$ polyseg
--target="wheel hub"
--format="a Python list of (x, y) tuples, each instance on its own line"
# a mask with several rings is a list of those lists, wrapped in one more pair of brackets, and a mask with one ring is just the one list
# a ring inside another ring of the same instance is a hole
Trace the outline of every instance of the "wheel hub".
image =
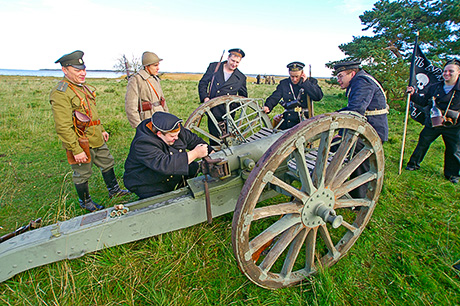
[(335, 201), (335, 196), (332, 190), (321, 188), (314, 193), (309, 198), (306, 202), (302, 210), (301, 218), (304, 226), (310, 228), (325, 224), (326, 221), (331, 222), (334, 228), (339, 227), (343, 220), (342, 216), (337, 216), (333, 208)]

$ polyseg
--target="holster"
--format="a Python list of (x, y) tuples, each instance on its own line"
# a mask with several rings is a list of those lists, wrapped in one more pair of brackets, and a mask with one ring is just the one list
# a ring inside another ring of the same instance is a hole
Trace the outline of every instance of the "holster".
[[(91, 159), (89, 143), (89, 139), (85, 136), (85, 129), (89, 126), (91, 122), (91, 118), (84, 114), (78, 111), (74, 111), (73, 117), (74, 125), (75, 126), (77, 135), (79, 136), (78, 141), (80, 146), (86, 154), (88, 159), (85, 163), (90, 163)], [(69, 164), (77, 164), (74, 157), (73, 152), (69, 150), (66, 150), (67, 157)]]
[[(88, 158), (86, 162), (84, 163), (90, 163), (91, 161), (90, 149), (89, 145), (89, 141), (87, 137), (79, 137), (78, 140), (80, 146), (86, 154)], [(69, 165), (70, 164), (77, 164), (77, 162), (76, 162), (72, 151), (70, 150), (66, 150), (67, 157)]]
[(140, 109), (140, 105), (138, 109), (139, 112), (144, 111), (144, 112), (147, 111), (152, 110), (152, 103), (149, 101), (142, 101), (141, 103), (142, 109)]

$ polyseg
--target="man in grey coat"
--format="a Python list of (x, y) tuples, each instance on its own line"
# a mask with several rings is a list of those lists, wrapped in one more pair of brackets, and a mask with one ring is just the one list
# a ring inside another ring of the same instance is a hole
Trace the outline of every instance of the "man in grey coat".
[(128, 120), (133, 128), (137, 127), (141, 121), (152, 116), (155, 111), (169, 112), (160, 83), (160, 80), (158, 76), (160, 59), (155, 53), (147, 51), (142, 54), (142, 61), (143, 69), (131, 77), (128, 82), (126, 95), (125, 98), (125, 109)]

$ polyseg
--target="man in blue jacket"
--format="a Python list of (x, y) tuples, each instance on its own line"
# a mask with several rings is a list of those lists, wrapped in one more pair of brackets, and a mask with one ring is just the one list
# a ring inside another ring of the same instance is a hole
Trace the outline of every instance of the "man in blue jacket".
[(349, 61), (334, 65), (335, 74), (342, 89), (346, 89), (346, 95), (348, 99), (348, 105), (338, 111), (354, 111), (366, 117), (368, 121), (375, 129), (383, 142), (388, 141), (388, 121), (387, 117), (388, 111), (388, 107), (386, 103), (386, 97), (383, 89), (378, 81), (364, 70), (360, 68), (360, 61)]
[[(354, 111), (366, 117), (368, 122), (376, 131), (383, 142), (388, 141), (388, 121), (387, 117), (388, 111), (388, 106), (386, 103), (386, 97), (383, 89), (379, 82), (369, 74), (362, 69), (359, 61), (348, 61), (334, 65), (335, 74), (342, 89), (346, 89), (346, 95), (348, 98), (348, 102), (347, 106), (338, 111)], [(366, 198), (368, 184), (366, 183), (351, 191), (350, 195), (355, 198)], [(369, 171), (370, 167), (370, 161), (366, 160), (352, 173), (351, 178), (357, 177)], [(356, 146), (355, 152), (359, 152), (364, 147), (364, 143), (358, 139)]]
[(152, 117), (143, 121), (137, 126), (135, 136), (131, 144), (130, 151), (125, 163), (124, 183), (127, 188), (141, 199), (157, 195), (174, 190), (175, 187), (186, 179), (195, 176), (199, 170), (199, 166), (195, 159), (207, 156), (212, 150), (205, 141), (193, 133), (181, 126), (181, 120), (172, 114), (164, 112), (155, 112)]
[[(246, 84), (246, 77), (238, 68), (241, 60), (246, 54), (240, 49), (230, 49), (228, 59), (223, 62), (214, 62), (209, 65), (206, 72), (199, 82), (198, 88), (200, 100), (203, 104), (204, 103), (216, 97), (227, 95), (238, 95), (244, 97), (248, 97), (248, 94)], [(226, 113), (225, 105), (218, 105), (210, 110), (218, 122), (222, 122), (223, 120), (222, 116)], [(208, 120), (208, 129), (211, 135), (218, 137), (220, 136), (218, 129), (211, 120)], [(215, 144), (213, 141), (211, 144)]]

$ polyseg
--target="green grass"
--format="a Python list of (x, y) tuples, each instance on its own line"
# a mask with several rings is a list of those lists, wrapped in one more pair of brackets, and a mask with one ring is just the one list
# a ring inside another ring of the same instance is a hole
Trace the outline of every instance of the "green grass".
[[(460, 305), (460, 290), (459, 273), (450, 266), (460, 258), (459, 217), (460, 189), (443, 178), (443, 158), (444, 146), (440, 138), (430, 148), (420, 171), (398, 173), (404, 113), (393, 109), (389, 113), (390, 129), (390, 140), (384, 144), (386, 164), (384, 186), (375, 212), (364, 232), (347, 255), (336, 264), (295, 287), (272, 291), (260, 288), (249, 281), (237, 268), (231, 245), (231, 214), (214, 219), (212, 226), (203, 224), (90, 254), (75, 260), (58, 262), (21, 273), (0, 284), (0, 305), (297, 305)], [(77, 197), (71, 179), (71, 171), (55, 132), (48, 97), (50, 91), (59, 78), (0, 76), (0, 235), (10, 232), (36, 218), (42, 217), (45, 226), (86, 213), (77, 206)], [(97, 103), (104, 125), (111, 135), (108, 145), (115, 159), (115, 172), (121, 183), (124, 163), (134, 131), (128, 124), (124, 111), (124, 97), (127, 81), (110, 79), (91, 79), (87, 81), (98, 89)], [(199, 106), (196, 80), (167, 80), (161, 82), (171, 112), (186, 120), (190, 113)], [(342, 90), (320, 82), (326, 97), (314, 106), (316, 114), (333, 111), (347, 104)], [(108, 207), (121, 200), (109, 200), (100, 172), (94, 167), (94, 174), (90, 181), (90, 189), (93, 199)], [(418, 135), (422, 127), (414, 121), (409, 121), (405, 162), (415, 147)], [(266, 98), (277, 86), (248, 84), (249, 97)], [(273, 113), (279, 113), (282, 109), (278, 106)]]

